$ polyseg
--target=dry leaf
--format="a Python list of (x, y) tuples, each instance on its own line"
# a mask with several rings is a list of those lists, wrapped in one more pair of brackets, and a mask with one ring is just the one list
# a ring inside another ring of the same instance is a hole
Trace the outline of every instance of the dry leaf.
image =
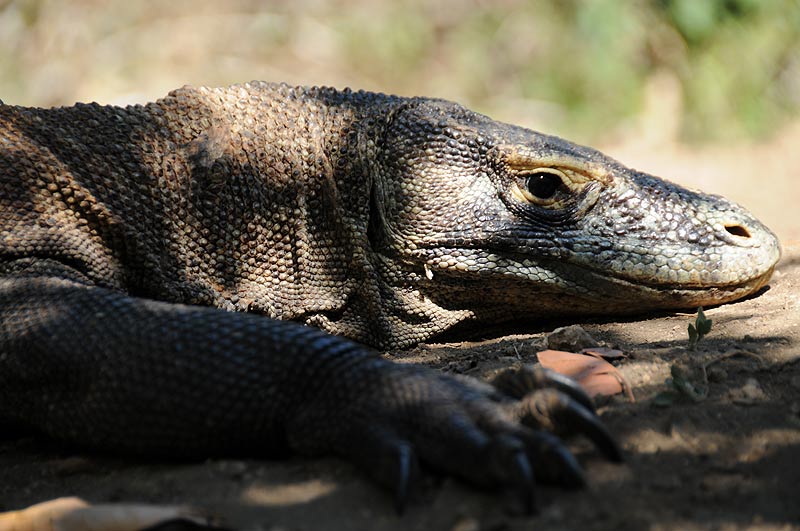
[(621, 359), (626, 357), (623, 351), (606, 347), (592, 347), (588, 348), (585, 348), (580, 351), (581, 354), (585, 354), (592, 355), (598, 357), (608, 360)]
[(621, 374), (617, 369), (600, 357), (589, 355), (553, 350), (546, 350), (537, 353), (538, 361), (545, 367), (576, 380), (586, 391), (592, 397), (599, 395), (610, 396), (621, 393), (628, 386)]
[(92, 505), (77, 497), (64, 497), (40, 503), (19, 511), (0, 513), (0, 531), (136, 531), (169, 521), (179, 519), (188, 520), (201, 525), (206, 525), (207, 521), (183, 507), (121, 503)]

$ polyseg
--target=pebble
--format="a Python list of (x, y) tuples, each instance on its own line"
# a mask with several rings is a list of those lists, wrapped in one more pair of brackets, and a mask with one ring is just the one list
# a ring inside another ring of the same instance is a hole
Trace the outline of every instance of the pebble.
[(737, 389), (733, 389), (729, 391), (729, 396), (732, 402), (742, 405), (751, 405), (766, 400), (767, 396), (757, 380), (753, 378), (748, 378), (744, 386)]
[(546, 341), (548, 349), (572, 352), (577, 352), (585, 348), (595, 347), (599, 346), (599, 342), (592, 337), (587, 331), (580, 326), (576, 325), (561, 327), (556, 329), (547, 336)]

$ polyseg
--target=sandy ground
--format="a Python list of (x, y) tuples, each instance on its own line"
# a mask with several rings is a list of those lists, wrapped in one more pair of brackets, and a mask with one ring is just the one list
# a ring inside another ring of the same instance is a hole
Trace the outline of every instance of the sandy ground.
[[(668, 74), (653, 77), (641, 115), (596, 147), (629, 165), (708, 192), (722, 194), (746, 206), (778, 234), (786, 251), (769, 289), (749, 300), (708, 310), (715, 326), (695, 352), (689, 352), (686, 331), (691, 315), (661, 315), (615, 322), (581, 321), (581, 325), (597, 339), (624, 350), (628, 357), (617, 365), (632, 385), (636, 403), (617, 396), (601, 406), (601, 416), (619, 439), (628, 458), (623, 466), (604, 463), (583, 440), (570, 443), (588, 472), (589, 489), (573, 493), (543, 486), (539, 491), (540, 513), (535, 517), (518, 516), (507, 495), (479, 492), (450, 479), (427, 478), (403, 517), (396, 514), (390, 497), (345, 463), (335, 459), (266, 461), (217, 460), (200, 463), (140, 462), (76, 453), (36, 437), (0, 432), (0, 512), (60, 496), (79, 495), (92, 502), (121, 501), (191, 504), (221, 516), (229, 527), (250, 530), (438, 530), (461, 531), (533, 529), (634, 529), (667, 530), (800, 529), (800, 215), (800, 121), (796, 120), (760, 143), (689, 146), (679, 143), (681, 89)], [(151, 4), (135, 26), (116, 25), (120, 5), (104, 12), (101, 6), (54, 2), (40, 13), (41, 23), (31, 29), (7, 17), (0, 36), (19, 68), (2, 69), (0, 98), (9, 103), (41, 105), (70, 104), (75, 100), (126, 103), (147, 101), (185, 83), (217, 85), (254, 78), (305, 84), (318, 83), (398, 92), (405, 90), (469, 103), (458, 82), (440, 59), (433, 76), (426, 74), (397, 87), (387, 86), (358, 65), (348, 70), (342, 61), (327, 56), (329, 32), (314, 21), (294, 27), (296, 37), (265, 60), (258, 47), (268, 16), (253, 24), (250, 15), (224, 15), (193, 5), (191, 11), (174, 2), (161, 3), (181, 16), (163, 15)], [(516, 363), (533, 362), (548, 332), (567, 322), (541, 324), (469, 343), (422, 345), (410, 351), (390, 354), (399, 361), (425, 363), (443, 370), (485, 377)], [(708, 363), (708, 397), (699, 402), (681, 401), (655, 408), (651, 399), (669, 388), (670, 366), (681, 363), (695, 381), (701, 381), (700, 367)], [(536, 109), (551, 107), (501, 97), (494, 103), (493, 118), (555, 133)]]
[[(618, 395), (601, 406), (600, 413), (625, 449), (625, 465), (605, 464), (584, 441), (574, 441), (572, 447), (588, 471), (589, 489), (573, 492), (543, 486), (539, 491), (540, 515), (526, 518), (517, 514), (510, 496), (476, 491), (450, 479), (427, 477), (404, 515), (396, 515), (389, 496), (369, 483), (348, 464), (334, 459), (278, 461), (213, 460), (201, 463), (161, 463), (128, 461), (71, 452), (35, 437), (6, 434), (0, 444), (0, 510), (18, 508), (57, 496), (78, 495), (93, 502), (124, 501), (190, 504), (222, 517), (228, 526), (248, 530), (368, 529), (373, 530), (441, 529), (454, 531), (530, 529), (725, 529), (800, 529), (800, 307), (800, 245), (789, 246), (769, 288), (754, 298), (706, 311), (715, 324), (694, 353), (688, 350), (686, 327), (693, 315), (672, 315), (613, 322), (585, 321), (580, 324), (598, 340), (621, 349), (629, 356), (617, 365), (633, 387), (635, 404)], [(538, 329), (466, 343), (421, 345), (410, 351), (390, 354), (401, 362), (422, 362), (443, 370), (485, 377), (513, 364), (534, 362), (553, 323)], [(669, 387), (670, 366), (679, 362), (695, 382), (702, 383), (701, 366), (708, 365), (707, 398), (696, 403), (684, 398), (664, 407), (655, 407), (652, 398)]]
[[(190, 504), (222, 517), (229, 527), (250, 530), (376, 530), (439, 529), (455, 531), (535, 529), (676, 529), (800, 529), (800, 223), (800, 149), (800, 121), (775, 135), (768, 143), (696, 148), (674, 143), (668, 117), (650, 114), (647, 123), (633, 124), (642, 134), (628, 132), (635, 141), (608, 144), (600, 148), (630, 165), (694, 187), (725, 195), (745, 205), (777, 232), (784, 244), (784, 256), (768, 289), (750, 300), (707, 310), (714, 327), (695, 352), (689, 352), (686, 329), (692, 315), (662, 315), (614, 322), (584, 321), (579, 323), (598, 340), (621, 349), (629, 356), (617, 365), (633, 387), (636, 403), (617, 396), (601, 407), (602, 418), (619, 438), (628, 459), (623, 466), (604, 463), (583, 441), (573, 441), (573, 448), (588, 471), (589, 489), (573, 493), (543, 486), (539, 491), (540, 513), (534, 518), (519, 516), (507, 495), (478, 492), (451, 479), (427, 478), (403, 517), (395, 514), (390, 496), (372, 485), (346, 463), (332, 459), (306, 461), (298, 459), (280, 462), (219, 460), (197, 463), (136, 462), (76, 453), (35, 437), (0, 433), (0, 512), (61, 496), (78, 495), (92, 502), (125, 501)], [(534, 362), (548, 332), (563, 323), (549, 323), (501, 333), (476, 342), (422, 345), (410, 351), (386, 354), (402, 362), (420, 362), (448, 371), (485, 377), (513, 364)], [(679, 362), (697, 383), (702, 380), (701, 367), (708, 364), (708, 397), (696, 404), (688, 399), (657, 408), (651, 399), (669, 388), (670, 366)]]

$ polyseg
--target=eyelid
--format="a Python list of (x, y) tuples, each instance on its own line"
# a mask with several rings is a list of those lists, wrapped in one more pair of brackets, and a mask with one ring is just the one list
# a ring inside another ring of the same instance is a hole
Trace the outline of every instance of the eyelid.
[(534, 175), (540, 173), (547, 173), (552, 174), (557, 176), (567, 185), (566, 181), (570, 180), (569, 176), (561, 169), (552, 167), (546, 167), (541, 167), (522, 170), (517, 172), (518, 175), (522, 177), (526, 177)]
[(559, 176), (566, 187), (571, 190), (577, 192), (586, 184), (596, 179), (580, 171), (570, 168), (546, 166), (536, 168), (521, 170), (516, 173), (521, 176), (526, 176), (538, 173), (551, 173)]
[[(542, 166), (543, 167), (534, 167), (515, 172), (515, 179), (510, 189), (511, 195), (521, 202), (550, 209), (560, 209), (566, 207), (573, 194), (579, 193), (592, 179), (570, 170), (566, 169)], [(538, 173), (546, 173), (558, 176), (561, 180), (562, 185), (552, 197), (544, 199), (532, 195), (527, 189), (527, 178)]]
[(604, 184), (609, 184), (613, 179), (613, 171), (605, 164), (577, 157), (556, 153), (543, 154), (527, 147), (511, 144), (500, 144), (491, 149), (500, 162), (512, 173), (529, 172), (533, 170), (551, 168), (561, 171), (569, 176), (569, 180), (579, 185), (594, 181)]

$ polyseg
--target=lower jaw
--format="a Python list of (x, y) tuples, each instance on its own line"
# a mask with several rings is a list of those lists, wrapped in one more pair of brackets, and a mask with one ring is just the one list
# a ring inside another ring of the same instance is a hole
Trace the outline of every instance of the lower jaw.
[[(712, 286), (698, 286), (684, 287), (679, 285), (657, 284), (636, 284), (632, 279), (621, 279), (615, 278), (614, 281), (633, 286), (648, 300), (644, 305), (656, 309), (671, 309), (718, 305), (732, 302), (750, 296), (765, 286), (769, 281), (774, 270), (771, 270), (760, 276), (739, 284)], [(631, 304), (636, 306), (636, 299), (631, 297)]]

